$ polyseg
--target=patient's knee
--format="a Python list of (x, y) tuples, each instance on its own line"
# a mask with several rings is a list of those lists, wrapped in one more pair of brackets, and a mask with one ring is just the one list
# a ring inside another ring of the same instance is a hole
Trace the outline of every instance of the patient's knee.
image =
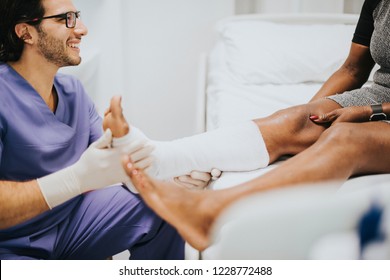
[(261, 123), (260, 128), (262, 131), (266, 131), (267, 137), (270, 133), (273, 137), (273, 142), (279, 151), (278, 155), (295, 154), (300, 152), (314, 143), (318, 138), (323, 129), (323, 128), (315, 124), (309, 119), (310, 113), (308, 106), (304, 105), (300, 105), (284, 109), (276, 112)]
[(346, 123), (337, 123), (325, 131), (322, 136), (321, 139), (333, 145), (337, 145), (339, 147), (350, 147), (354, 145), (357, 145), (363, 141), (356, 141), (357, 139), (361, 139), (364, 134), (362, 135), (361, 131), (356, 127), (356, 124)]
[(303, 129), (306, 125), (308, 120), (309, 112), (308, 108), (304, 105), (296, 106), (280, 110), (276, 112), (267, 118), (266, 119), (266, 124), (272, 124), (278, 127), (283, 127), (284, 131), (288, 131), (294, 133), (298, 132)]

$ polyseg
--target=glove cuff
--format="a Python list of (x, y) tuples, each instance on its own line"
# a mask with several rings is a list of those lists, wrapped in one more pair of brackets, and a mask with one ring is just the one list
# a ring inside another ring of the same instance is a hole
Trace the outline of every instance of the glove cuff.
[(51, 209), (59, 205), (76, 196), (81, 194), (80, 183), (78, 179), (75, 175), (72, 166), (64, 169), (41, 178), (37, 179), (38, 184), (45, 200), (47, 204)]

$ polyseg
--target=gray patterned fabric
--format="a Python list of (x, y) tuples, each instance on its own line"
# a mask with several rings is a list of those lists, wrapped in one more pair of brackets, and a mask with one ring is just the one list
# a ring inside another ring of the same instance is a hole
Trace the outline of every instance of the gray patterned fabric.
[(374, 60), (381, 68), (377, 71), (376, 71), (373, 77), (373, 84), (370, 86), (327, 97), (328, 98), (335, 101), (343, 107), (356, 106), (362, 106), (390, 102), (390, 0), (382, 0), (375, 9), (373, 15), (375, 28), (370, 43), (370, 51)]

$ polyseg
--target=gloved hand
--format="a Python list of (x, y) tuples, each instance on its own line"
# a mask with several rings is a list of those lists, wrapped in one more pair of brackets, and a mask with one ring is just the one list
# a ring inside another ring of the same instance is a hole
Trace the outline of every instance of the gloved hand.
[(112, 135), (110, 130), (108, 129), (101, 138), (92, 144), (82, 155), (76, 163), (66, 168), (41, 178), (37, 180), (43, 195), (49, 207), (52, 208), (82, 193), (112, 185), (116, 183), (127, 182), (130, 180), (121, 166), (121, 158), (123, 154), (128, 154), (134, 159), (136, 164), (141, 168), (149, 165), (150, 159), (151, 148), (141, 141), (134, 141), (131, 143), (127, 143), (125, 147), (111, 148), (112, 140)]
[[(152, 142), (147, 140), (148, 139), (137, 137), (139, 136), (134, 133), (132, 129), (129, 133), (122, 137), (118, 138), (113, 138), (112, 143), (112, 147), (119, 150), (123, 154), (127, 153), (127, 154), (131, 153), (131, 157), (136, 167), (142, 169), (147, 169), (150, 167), (154, 160), (153, 156), (151, 154), (154, 149)], [(139, 148), (140, 145), (143, 148)]]
[(211, 169), (213, 170), (209, 173), (207, 172), (193, 171), (188, 175), (179, 176), (174, 178), (174, 181), (179, 184), (191, 189), (204, 189), (208, 186), (211, 181), (211, 180), (215, 180), (219, 178), (220, 177), (222, 173), (220, 170), (216, 169)]
[[(121, 154), (129, 154), (133, 161), (135, 166), (148, 172), (151, 168), (151, 166), (154, 162), (154, 158), (151, 154), (154, 149), (152, 142), (146, 138), (139, 137), (136, 131), (132, 130), (129, 133), (122, 137), (118, 138), (113, 138), (112, 147), (119, 150)], [(122, 182), (126, 185), (128, 189), (134, 193), (139, 193), (133, 185), (129, 177), (127, 176)], [(142, 148), (139, 148), (140, 143)]]

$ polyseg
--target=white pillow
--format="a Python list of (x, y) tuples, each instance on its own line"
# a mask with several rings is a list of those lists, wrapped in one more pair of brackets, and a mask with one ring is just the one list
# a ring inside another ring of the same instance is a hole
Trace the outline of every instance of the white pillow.
[(224, 59), (228, 72), (241, 83), (250, 84), (262, 84), (267, 83), (278, 84), (310, 82), (324, 82), (345, 60), (349, 51), (353, 34), (355, 29), (354, 25), (333, 24), (309, 25), (287, 24), (275, 23), (264, 21), (249, 20), (227, 22), (219, 27), (220, 38), (219, 47), (223, 49)]

